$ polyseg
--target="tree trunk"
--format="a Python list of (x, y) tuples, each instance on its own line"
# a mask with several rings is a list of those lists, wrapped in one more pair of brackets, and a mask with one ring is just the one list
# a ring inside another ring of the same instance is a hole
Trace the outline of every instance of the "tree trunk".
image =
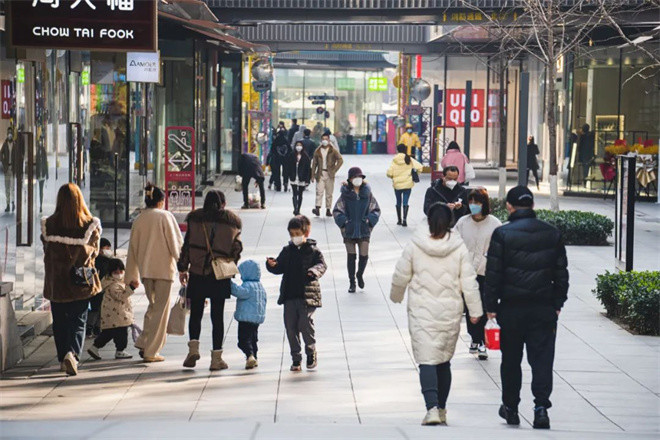
[(548, 49), (547, 47), (548, 63), (546, 66), (546, 76), (547, 80), (546, 89), (546, 122), (548, 126), (549, 140), (549, 159), (550, 163), (549, 172), (550, 194), (550, 206), (552, 211), (559, 211), (558, 194), (558, 183), (557, 176), (558, 172), (557, 157), (556, 103), (555, 98), (556, 68), (556, 57), (554, 49), (554, 40), (553, 29), (549, 27), (548, 32)]
[(507, 89), (506, 74), (507, 64), (504, 56), (500, 56), (498, 69), (499, 75), (498, 107), (499, 123), (499, 191), (498, 196), (501, 201), (505, 200), (506, 194), (506, 185), (507, 181), (506, 172), (507, 148), (507, 117), (505, 104), (507, 95)]

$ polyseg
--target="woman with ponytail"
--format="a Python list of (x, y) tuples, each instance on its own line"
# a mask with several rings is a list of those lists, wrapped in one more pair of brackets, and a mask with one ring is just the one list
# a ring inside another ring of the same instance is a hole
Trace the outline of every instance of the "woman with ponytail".
[[(397, 147), (398, 154), (393, 159), (386, 175), (393, 180), (393, 186), (395, 191), (397, 216), (398, 218), (397, 225), (407, 226), (407, 216), (409, 208), (408, 202), (410, 197), (411, 191), (415, 184), (413, 177), (413, 172), (420, 173), (423, 168), (422, 164), (407, 154), (407, 147), (403, 144), (399, 144)], [(403, 217), (402, 214), (402, 206), (403, 208)]]

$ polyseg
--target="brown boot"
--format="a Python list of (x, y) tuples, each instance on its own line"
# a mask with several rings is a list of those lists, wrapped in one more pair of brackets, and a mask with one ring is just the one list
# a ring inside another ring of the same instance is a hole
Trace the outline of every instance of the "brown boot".
[(196, 361), (200, 359), (199, 348), (199, 340), (190, 340), (188, 343), (189, 351), (188, 355), (184, 361), (183, 366), (187, 368), (194, 368), (196, 365)]
[(228, 365), (222, 358), (223, 350), (211, 350), (211, 359), (210, 370), (213, 371), (228, 369)]

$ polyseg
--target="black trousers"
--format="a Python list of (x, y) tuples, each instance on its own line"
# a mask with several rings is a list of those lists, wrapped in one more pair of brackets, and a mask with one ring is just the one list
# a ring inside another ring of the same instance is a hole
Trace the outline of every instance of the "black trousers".
[[(472, 343), (483, 344), (484, 342), (484, 328), (487, 321), (486, 313), (484, 307), (483, 313), (481, 318), (477, 324), (471, 324), (469, 312), (466, 305), (465, 311), (467, 330), (472, 339)], [(480, 294), (482, 301), (482, 305), (485, 304), (484, 297), (485, 299), (485, 276), (478, 275), (477, 278)]]
[(436, 407), (442, 409), (446, 409), (446, 403), (451, 386), (452, 377), (451, 374), (450, 361), (437, 365), (419, 365), (421, 390), (424, 397), (427, 410)]
[[(248, 205), (249, 187), (250, 182), (252, 179), (248, 179), (244, 178), (242, 182), (243, 195), (244, 205)], [(264, 178), (259, 178), (255, 180), (259, 188), (261, 201), (261, 205), (265, 205), (266, 198), (265, 197)]]
[(75, 356), (79, 358), (81, 353), (84, 341), (87, 316), (89, 304), (89, 300), (81, 300), (77, 301), (63, 303), (51, 302), (51, 312), (53, 320), (52, 326), (54, 339), (56, 346), (58, 361), (62, 362), (65, 356), (68, 352), (72, 352)]
[(536, 185), (539, 186), (539, 180), (538, 169), (536, 168), (528, 168), (527, 171), (527, 180), (529, 180), (529, 175), (530, 169), (535, 177)]
[(520, 392), (522, 381), (521, 365), (524, 346), (527, 351), (527, 359), (531, 367), (532, 373), (531, 389), (534, 396), (535, 405), (547, 408), (551, 407), (550, 397), (553, 385), (553, 368), (557, 322), (557, 314), (552, 306), (532, 305), (523, 305), (513, 306), (501, 305), (497, 315), (498, 322), (501, 328), (501, 342), (502, 361), (500, 370), (502, 382), (502, 401), (508, 408), (517, 409), (520, 402)]
[(292, 185), (291, 186), (292, 190), (293, 206), (295, 212), (300, 213), (300, 211), (303, 199), (303, 194), (305, 187), (306, 186)]
[(93, 345), (98, 348), (102, 348), (111, 340), (113, 340), (117, 351), (122, 351), (126, 349), (128, 342), (128, 331), (129, 327), (116, 327), (118, 328), (103, 329), (99, 335), (94, 341)]
[(205, 300), (209, 297), (211, 308), (212, 334), (213, 346), (213, 350), (221, 350), (223, 346), (224, 332), (224, 312), (225, 300), (230, 296), (231, 288), (230, 280), (217, 280), (213, 275), (209, 276), (203, 276), (191, 274), (187, 290), (187, 296), (190, 300), (189, 334), (190, 340), (199, 340), (201, 332), (201, 323), (204, 312)]
[(288, 183), (288, 178), (285, 172), (284, 164), (277, 162), (271, 163), (271, 169), (272, 175), (271, 173), (270, 183), (274, 183), (276, 191), (280, 191), (283, 185), (284, 189), (286, 190)]
[(253, 355), (256, 359), (258, 350), (258, 332), (259, 324), (247, 322), (242, 322), (238, 321), (238, 348), (242, 350), (246, 357)]

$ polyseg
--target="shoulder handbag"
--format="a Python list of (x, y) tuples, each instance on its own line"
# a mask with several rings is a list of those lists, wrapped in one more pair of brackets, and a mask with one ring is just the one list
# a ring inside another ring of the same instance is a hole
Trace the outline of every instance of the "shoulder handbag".
[(413, 167), (411, 170), (411, 174), (413, 182), (418, 183), (420, 182), (420, 178), (418, 173), (416, 169)]
[(474, 168), (471, 163), (465, 163), (464, 167), (465, 181), (470, 181), (476, 178), (476, 174)]
[[(97, 271), (95, 267), (88, 267), (85, 265), (81, 266), (77, 266), (73, 265), (71, 268), (69, 274), (71, 283), (76, 286), (85, 287), (93, 287), (95, 282), (95, 278), (97, 274)], [(73, 258), (70, 251), (69, 245), (64, 245), (66, 246), (70, 261), (73, 264)]]
[(211, 265), (215, 276), (217, 280), (229, 279), (239, 273), (236, 263), (230, 258), (221, 257), (215, 258), (212, 249), (205, 223), (201, 223), (203, 228), (208, 250), (211, 257)]

